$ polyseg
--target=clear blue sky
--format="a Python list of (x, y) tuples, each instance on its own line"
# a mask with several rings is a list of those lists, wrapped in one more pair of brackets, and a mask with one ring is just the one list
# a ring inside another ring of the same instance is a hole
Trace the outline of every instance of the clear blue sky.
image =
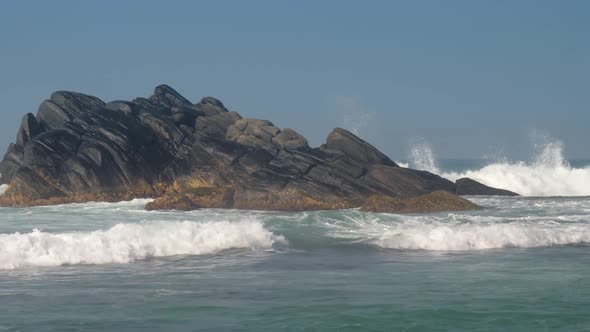
[(106, 101), (146, 96), (160, 83), (170, 84), (189, 99), (196, 101), (207, 95), (218, 97), (230, 108), (245, 116), (269, 119), (279, 126), (295, 128), (318, 146), (333, 127), (342, 126), (358, 130), (360, 134), (395, 159), (407, 157), (409, 139), (421, 136), (431, 143), (439, 156), (476, 158), (502, 150), (509, 158), (527, 158), (529, 151), (529, 134), (533, 131), (546, 133), (565, 142), (567, 155), (572, 158), (590, 157), (590, 1), (500, 1), (147, 1), (1, 1), (0, 9), (0, 149), (4, 150), (14, 139), (22, 114), (36, 111), (39, 103), (56, 90), (72, 90), (95, 95)]

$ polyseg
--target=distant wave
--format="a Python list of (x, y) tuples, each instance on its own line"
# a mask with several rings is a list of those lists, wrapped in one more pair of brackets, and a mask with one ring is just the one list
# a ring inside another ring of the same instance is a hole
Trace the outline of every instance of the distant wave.
[(271, 249), (275, 243), (285, 243), (283, 236), (277, 236), (264, 228), (261, 222), (254, 220), (234, 222), (221, 221), (200, 223), (187, 221), (181, 222), (157, 222), (138, 224), (118, 224), (109, 229), (90, 232), (48, 233), (36, 229), (30, 233), (0, 234), (0, 269), (15, 269), (36, 266), (55, 266), (81, 264), (127, 263), (151, 257), (159, 257), (177, 255), (198, 255), (215, 253), (226, 249), (239, 248), (247, 248), (255, 250)]
[(521, 223), (478, 225), (470, 224), (449, 224), (445, 223), (419, 224), (409, 224), (393, 227), (369, 242), (382, 248), (399, 249), (418, 249), (440, 251), (477, 250), (516, 247), (536, 247), (590, 243), (590, 227), (586, 226), (576, 227), (547, 224), (539, 224), (535, 222), (525, 223)]
[(438, 165), (431, 147), (423, 142), (412, 147), (410, 157), (410, 162), (401, 166), (416, 168), (438, 174), (453, 181), (463, 177), (468, 177), (490, 186), (510, 190), (525, 196), (590, 196), (590, 166), (579, 168), (573, 168), (563, 156), (563, 145), (559, 142), (549, 142), (541, 145), (532, 161), (518, 161), (514, 162), (506, 161), (494, 162), (482, 168), (460, 172), (443, 172)]
[(590, 226), (587, 216), (571, 216), (572, 221), (560, 222), (557, 218), (519, 217), (511, 218), (495, 216), (462, 215), (458, 214), (412, 216), (392, 216), (388, 217), (396, 220), (383, 220), (369, 214), (348, 216), (348, 222), (344, 223), (339, 222), (327, 225), (329, 229), (328, 236), (389, 249), (411, 250), (448, 251), (483, 250), (488, 249), (544, 247), (548, 246), (590, 244)]

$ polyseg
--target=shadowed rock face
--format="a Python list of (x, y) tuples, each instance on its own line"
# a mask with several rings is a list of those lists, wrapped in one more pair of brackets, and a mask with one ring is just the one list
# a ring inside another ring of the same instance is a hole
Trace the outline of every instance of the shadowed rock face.
[(513, 192), (508, 190), (494, 188), (487, 186), (469, 178), (461, 178), (456, 181), (457, 188), (455, 193), (458, 195), (479, 195), (502, 196), (519, 196), (519, 194)]
[(52, 94), (49, 100), (42, 102), (36, 115), (26, 114), (17, 135), (17, 143), (11, 145), (0, 165), (0, 183), (8, 183), (9, 187), (0, 200), (1, 206), (25, 206), (92, 201), (114, 201), (139, 197), (158, 198), (149, 206), (153, 209), (211, 207), (271, 210), (309, 210), (359, 207), (369, 196), (378, 195), (402, 199), (410, 198), (440, 190), (456, 193), (457, 186), (452, 182), (430, 173), (400, 167), (371, 145), (344, 129), (334, 129), (320, 148), (311, 148), (305, 138), (292, 129), (280, 129), (267, 120), (245, 118), (226, 109), (221, 101), (207, 96), (195, 105), (166, 84), (156, 87), (152, 97), (106, 103), (97, 98), (78, 93), (60, 91)]

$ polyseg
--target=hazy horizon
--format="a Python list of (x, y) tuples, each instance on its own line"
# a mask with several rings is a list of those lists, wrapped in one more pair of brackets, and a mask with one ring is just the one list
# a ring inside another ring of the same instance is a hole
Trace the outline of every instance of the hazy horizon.
[(590, 82), (590, 49), (586, 36), (590, 23), (585, 19), (590, 3), (575, 1), (561, 3), (546, 1), (440, 2), (376, 2), (363, 5), (351, 2), (303, 2), (261, 1), (253, 3), (227, 2), (173, 2), (164, 7), (153, 1), (82, 3), (71, 1), (6, 3), (0, 15), (0, 40), (3, 46), (1, 62), (0, 97), (2, 101), (2, 120), (0, 124), (0, 155), (14, 141), (21, 117), (28, 112), (35, 113), (39, 104), (55, 90), (70, 90), (94, 95), (106, 101), (149, 96), (156, 84), (169, 84), (194, 103), (204, 96), (215, 96), (243, 116), (272, 120), (277, 126), (294, 128), (308, 138), (312, 146), (319, 146), (333, 127), (343, 127), (357, 133), (395, 160), (407, 159), (411, 140), (421, 139), (429, 143), (438, 157), (476, 159), (487, 156), (526, 160), (533, 154), (533, 144), (551, 140), (563, 141), (566, 158), (589, 159), (587, 125), (589, 119), (587, 89)]

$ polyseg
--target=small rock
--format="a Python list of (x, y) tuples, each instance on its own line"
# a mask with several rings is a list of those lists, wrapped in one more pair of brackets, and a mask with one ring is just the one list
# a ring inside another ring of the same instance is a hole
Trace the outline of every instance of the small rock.
[(436, 191), (429, 194), (423, 195), (417, 197), (402, 200), (391, 197), (374, 195), (368, 198), (366, 202), (360, 207), (361, 211), (383, 213), (424, 213), (450, 211), (460, 211), (481, 209), (479, 206), (465, 199), (445, 191)]

